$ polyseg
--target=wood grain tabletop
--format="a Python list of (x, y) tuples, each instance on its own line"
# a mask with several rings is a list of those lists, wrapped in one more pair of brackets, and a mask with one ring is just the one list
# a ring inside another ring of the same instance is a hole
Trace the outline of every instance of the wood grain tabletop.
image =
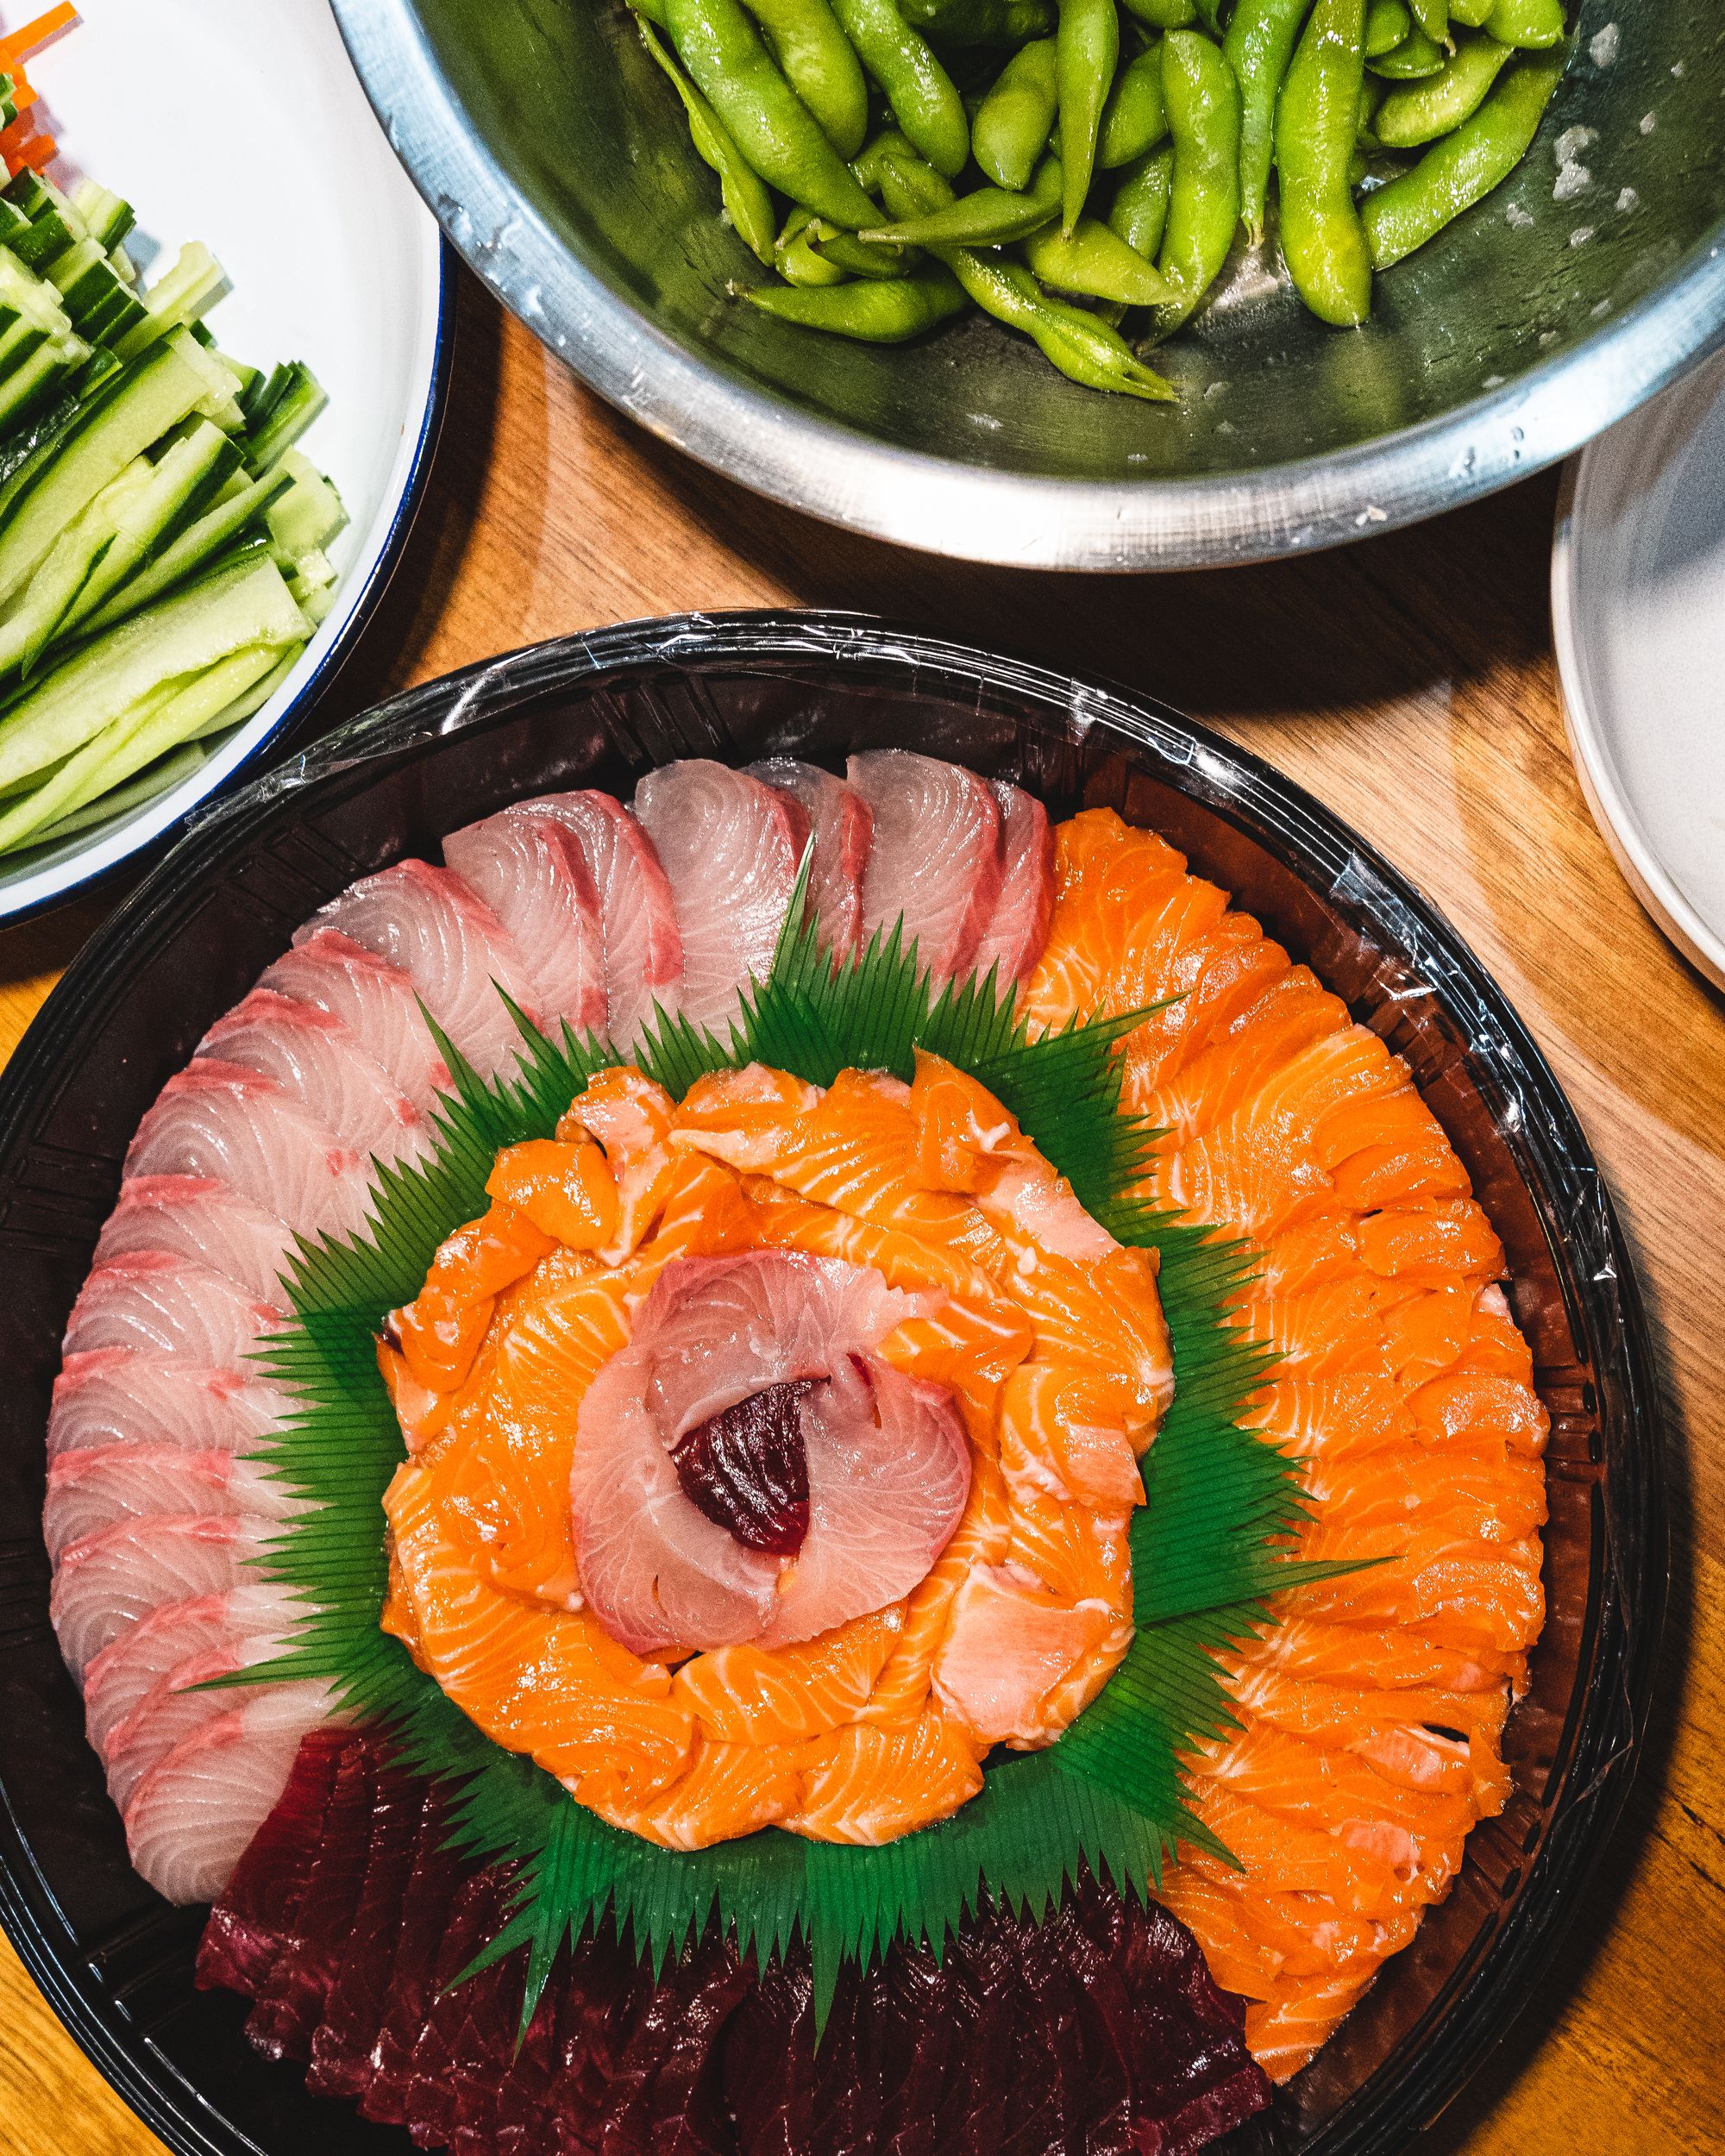
[[(1283, 566), (1165, 578), (1067, 578), (957, 565), (835, 531), (746, 495), (642, 434), (586, 392), (464, 278), (452, 404), (426, 500), (393, 589), (318, 718), (321, 726), (397, 688), (539, 638), (681, 609), (796, 605), (874, 610), (1057, 664), (1102, 671), (1164, 699), (1270, 760), (1368, 835), (1458, 924), (1518, 1007), (1570, 1093), (1618, 1201), (1650, 1310), (1668, 1419), (1674, 1565), (1659, 1694), (1639, 1783), (1550, 1977), (1468, 2090), (1416, 2146), (1422, 2156), (1675, 2156), (1724, 2147), (1725, 1958), (1725, 1341), (1719, 1280), (1725, 1239), (1725, 1004), (1672, 950), (1638, 907), (1590, 820), (1565, 748), (1546, 595), (1556, 482), (1549, 476), (1416, 530)], [(143, 2156), (161, 2146), (105, 2088), (0, 1940), (0, 2156)], [(0, 1052), (9, 1054), (63, 968), (120, 893), (0, 933)]]

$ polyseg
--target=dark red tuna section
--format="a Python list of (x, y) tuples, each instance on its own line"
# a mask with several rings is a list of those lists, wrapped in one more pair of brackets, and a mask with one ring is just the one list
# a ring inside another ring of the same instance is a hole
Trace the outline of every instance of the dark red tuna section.
[(806, 1445), (800, 1420), (800, 1402), (819, 1380), (803, 1379), (769, 1385), (689, 1430), (671, 1453), (685, 1494), (705, 1514), (749, 1549), (781, 1556), (795, 1556), (806, 1537), (809, 1523), (809, 1489)]
[(506, 1915), (511, 1875), (449, 1854), (442, 1799), (364, 1733), (323, 1731), (307, 1739), (285, 1793), (210, 1917), (198, 1961), (199, 1984), (235, 1989), (255, 2001), (247, 2030), (260, 2050), (309, 2061), (308, 2086), (461, 2156), (1190, 2156), (1270, 2103), (1270, 2086), (1244, 2047), (1244, 2002), (1217, 1989), (1190, 1934), (1173, 1917), (1087, 1878), (1041, 1925), (994, 1910), (966, 1927), (938, 1965), (926, 1951), (900, 1947), (868, 1973), (846, 1970), (818, 2048), (807, 1958), (798, 1955), (762, 1972), (712, 1935), (656, 1981), (608, 1933), (563, 1952), (520, 2046), (521, 1957), (455, 1984)]

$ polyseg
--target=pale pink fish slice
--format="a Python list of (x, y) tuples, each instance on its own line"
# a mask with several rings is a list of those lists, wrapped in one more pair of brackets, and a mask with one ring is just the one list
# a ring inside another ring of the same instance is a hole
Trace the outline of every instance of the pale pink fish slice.
[(275, 1660), (280, 1651), (275, 1641), (258, 1637), (234, 1637), (189, 1656), (162, 1677), (111, 1731), (102, 1752), (110, 1800), (123, 1813), (141, 1779), (182, 1741), (245, 1700), (246, 1695), (217, 1682)]
[(417, 1109), (425, 1112), (450, 1084), (450, 1075), (427, 1025), (412, 976), (338, 931), (325, 928), (316, 930), (271, 966), (260, 978), (260, 987), (309, 1005), (342, 1020)]
[(1000, 808), (1005, 867), (999, 895), (969, 965), (981, 976), (995, 966), (997, 985), (1001, 988), (1024, 982), (1033, 970), (1045, 944), (1054, 903), (1055, 845), (1052, 829), (1044, 805), (1020, 787), (999, 780), (991, 782)]
[(748, 767), (749, 774), (794, 799), (809, 819), (812, 841), (809, 887), (821, 937), (837, 958), (854, 956), (862, 942), (863, 881), (871, 845), (873, 818), (868, 803), (854, 787), (824, 769), (790, 757), (775, 757)]
[(450, 833), (442, 843), (445, 860), (492, 910), (529, 961), (543, 992), (543, 1021), (566, 1021), (580, 1037), (605, 1030), (606, 999), (602, 924), (598, 892), (581, 845), (567, 824), (527, 803)]
[(764, 1647), (806, 1639), (901, 1598), (924, 1578), (956, 1530), (968, 1496), (971, 1461), (963, 1424), (950, 1395), (940, 1388), (909, 1378), (875, 1357), (852, 1354), (837, 1363), (829, 1382), (802, 1399), (800, 1413), (807, 1454), (811, 1520), (806, 1539), (785, 1574), (778, 1600), (758, 1639)]
[(982, 1739), (1033, 1748), (1051, 1741), (1064, 1723), (1049, 1717), (1051, 1697), (1065, 1690), (1073, 1674), (1101, 1656), (1117, 1661), (1130, 1639), (1132, 1628), (1097, 1601), (1064, 1604), (1006, 1567), (977, 1566), (962, 1582), (932, 1670), (933, 1689), (950, 1714)]
[(597, 895), (600, 912), (605, 984), (605, 1033), (619, 1051), (633, 1047), (657, 1002), (668, 1012), (675, 1011), (683, 966), (682, 946), (671, 888), (651, 840), (636, 817), (613, 797), (594, 790), (580, 790), (536, 798), (517, 805), (516, 813), (532, 812), (554, 818), (569, 831), (580, 846)]
[(117, 1348), (67, 1356), (56, 1380), (47, 1427), (47, 1451), (51, 1459), (66, 1452), (122, 1443), (174, 1445), (190, 1451), (251, 1451), (294, 1411), (294, 1400), (259, 1375), (232, 1369), (210, 1369), (144, 1351)]
[(51, 1595), (51, 1615), (64, 1657), (75, 1675), (146, 1613), (166, 1603), (227, 1590), (246, 1576), (246, 1562), (280, 1531), (272, 1523), (222, 1515), (190, 1514), (127, 1520), (67, 1547), (56, 1567)]
[(329, 1688), (316, 1683), (261, 1686), (187, 1736), (154, 1766), (135, 1788), (123, 1817), (134, 1867), (167, 1900), (182, 1903), (208, 1902), (220, 1895), (249, 1842), (281, 1796), (302, 1739), (336, 1711)]
[(161, 1514), (246, 1515), (282, 1520), (301, 1507), (286, 1485), (270, 1476), (260, 1463), (229, 1451), (191, 1451), (180, 1445), (122, 1443), (69, 1451), (50, 1462), (43, 1515), (43, 1539), (55, 1563), (70, 1545), (131, 1520)]
[(579, 1578), (593, 1612), (612, 1637), (639, 1655), (735, 1644), (755, 1636), (772, 1601), (778, 1560), (745, 1548), (689, 1501), (648, 1408), (645, 1395), (652, 1369), (651, 1350), (630, 1346), (604, 1364), (582, 1398), (569, 1484)]
[(274, 1081), (251, 1069), (200, 1057), (168, 1081), (143, 1119), (125, 1157), (128, 1176), (185, 1176), (223, 1181), (302, 1235), (348, 1232), (365, 1218), (369, 1195), (369, 1163)]
[(327, 929), (335, 929), (408, 974), (446, 1035), (484, 1077), (514, 1069), (521, 1051), (522, 1039), (499, 989), (536, 1022), (539, 1017), (539, 992), (529, 963), (491, 909), (453, 871), (411, 858), (349, 886), (295, 932), (297, 944)]
[(294, 1240), (285, 1223), (228, 1185), (207, 1177), (133, 1177), (122, 1183), (118, 1204), (104, 1225), (95, 1252), (97, 1265), (150, 1251), (165, 1252), (193, 1261), (227, 1277), (257, 1300), (285, 1313), (291, 1304), (281, 1278), (293, 1262)]
[(764, 979), (786, 915), (810, 824), (800, 803), (739, 771), (707, 759), (687, 759), (648, 774), (636, 791), (635, 810), (654, 843), (674, 894), (684, 953), (681, 1009), (692, 1022), (726, 1039), (740, 1010), (741, 992), (750, 978)]
[(265, 1335), (280, 1324), (280, 1313), (273, 1306), (256, 1300), (231, 1279), (199, 1262), (166, 1251), (146, 1250), (98, 1265), (87, 1275), (69, 1317), (64, 1345), (68, 1356), (116, 1348), (134, 1349), (203, 1366), (240, 1367)]
[(307, 1608), (280, 1587), (257, 1581), (223, 1591), (163, 1604), (139, 1620), (93, 1658), (83, 1675), (87, 1737), (95, 1751), (104, 1754), (112, 1733), (163, 1679), (191, 1658), (218, 1649), (236, 1655), (242, 1642), (256, 1639), (272, 1653), (281, 1651)]
[(995, 796), (985, 781), (957, 765), (905, 750), (889, 749), (850, 757), (846, 776), (869, 803), (873, 815), (873, 838), (863, 887), (863, 933), (867, 937), (903, 918), (905, 943), (916, 940), (919, 962), (938, 982), (967, 973), (999, 899), (1004, 868), (1000, 812)]
[(212, 1025), (196, 1054), (254, 1069), (277, 1082), (307, 1110), (360, 1151), (393, 1160), (418, 1154), (428, 1148), (432, 1134), (425, 1118), (342, 1019), (302, 1001), (260, 987)]

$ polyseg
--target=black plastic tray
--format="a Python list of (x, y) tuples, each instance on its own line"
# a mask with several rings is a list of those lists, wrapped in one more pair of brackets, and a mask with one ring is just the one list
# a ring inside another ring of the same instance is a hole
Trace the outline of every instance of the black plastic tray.
[(1267, 766), (1157, 705), (1113, 688), (853, 616), (742, 613), (642, 623), (535, 648), (400, 696), (214, 808), (84, 950), (0, 1078), (0, 1918), (71, 2033), (154, 2130), (176, 2151), (404, 2156), (407, 2137), (304, 2094), (296, 2070), (265, 2064), (243, 2042), (242, 2001), (191, 1988), (200, 1912), (169, 1909), (134, 1875), (47, 1620), (48, 1566), (40, 1535), (45, 1416), (64, 1322), (116, 1190), (124, 1145), (158, 1089), (316, 906), (357, 875), (436, 846), (443, 833), (529, 792), (592, 782), (626, 795), (644, 768), (691, 752), (742, 761), (779, 749), (831, 761), (853, 748), (906, 744), (1025, 778), (1057, 813), (1104, 803), (1162, 832), (1325, 979), (1408, 1062), (1465, 1163), (1510, 1257), (1515, 1305), (1552, 1421), (1545, 1573), (1549, 1618), (1505, 1739), (1515, 1788), (1504, 1814), (1475, 1830), (1456, 1886), (1318, 2058), (1230, 2147), (1356, 2156), (1396, 2149), (1446, 2103), (1535, 1990), (1628, 1790), (1653, 1684), (1667, 1568), (1660, 1432), (1640, 1302), (1608, 1195), (1572, 1111), (1515, 1013), (1447, 923), (1367, 844)]

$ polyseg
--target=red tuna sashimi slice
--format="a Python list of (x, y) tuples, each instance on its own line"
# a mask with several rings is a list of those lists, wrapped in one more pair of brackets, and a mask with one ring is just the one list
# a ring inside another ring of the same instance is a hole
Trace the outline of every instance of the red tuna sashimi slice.
[(425, 1020), (412, 976), (341, 933), (327, 927), (312, 932), (265, 972), (258, 987), (310, 1006), (342, 1020), (417, 1108), (424, 1112), (450, 1084), (450, 1075)]
[(451, 833), (443, 842), (445, 860), (491, 907), (529, 961), (542, 990), (544, 1020), (566, 1019), (579, 1035), (604, 1031), (606, 1006), (603, 933), (597, 887), (578, 838), (560, 818), (536, 811), (529, 803)]
[(539, 797), (518, 805), (516, 812), (551, 816), (568, 830), (580, 848), (599, 900), (603, 942), (606, 1004), (605, 1029), (612, 1043), (623, 1050), (634, 1044), (656, 1002), (674, 1012), (683, 969), (682, 944), (671, 887), (649, 837), (632, 812), (611, 796), (592, 789)]
[(870, 849), (873, 818), (868, 804), (855, 787), (825, 770), (790, 757), (775, 757), (747, 768), (750, 775), (788, 795), (799, 804), (810, 822), (812, 843), (809, 888), (822, 938), (837, 956), (850, 957), (858, 950), (862, 937), (863, 881)]
[(142, 1250), (96, 1267), (86, 1278), (70, 1315), (64, 1343), (67, 1355), (124, 1347), (207, 1366), (241, 1367), (263, 1335), (279, 1325), (279, 1312), (270, 1304), (258, 1301), (229, 1278), (196, 1261), (161, 1250)]
[(514, 1068), (522, 1045), (519, 1033), (499, 989), (536, 1020), (540, 997), (530, 965), (492, 911), (453, 872), (411, 858), (351, 885), (296, 931), (296, 944), (332, 928), (407, 973), (445, 1033), (482, 1076)]
[(55, 1382), (47, 1435), (49, 1458), (78, 1450), (122, 1443), (173, 1445), (195, 1452), (216, 1450), (248, 1451), (294, 1410), (291, 1397), (259, 1378), (232, 1369), (207, 1369), (127, 1349), (110, 1349), (67, 1357)]
[(423, 1116), (344, 1021), (312, 1005), (260, 987), (218, 1020), (201, 1042), (197, 1055), (254, 1069), (277, 1082), (313, 1115), (360, 1151), (392, 1159), (424, 1150), (432, 1135)]
[(725, 1038), (740, 1007), (740, 993), (750, 977), (764, 978), (786, 914), (809, 828), (807, 815), (795, 800), (727, 766), (706, 759), (687, 759), (647, 774), (636, 791), (635, 811), (653, 842), (674, 894), (684, 955), (681, 1009), (693, 1022)]
[(248, 1846), (199, 1940), (195, 1978), (199, 1990), (225, 1985), (254, 1997), (267, 1982), (301, 1904), (341, 1759), (354, 1739), (341, 1729), (324, 1727), (304, 1739), (280, 1801)]
[(95, 1252), (97, 1266), (147, 1251), (167, 1252), (193, 1261), (229, 1278), (257, 1300), (285, 1314), (290, 1301), (281, 1280), (292, 1261), (293, 1238), (285, 1224), (229, 1186), (216, 1181), (179, 1176), (133, 1177), (122, 1184), (119, 1201), (104, 1228)]
[(139, 1620), (94, 1658), (84, 1673), (86, 1733), (94, 1750), (102, 1754), (113, 1732), (156, 1685), (183, 1664), (215, 1649), (235, 1653), (241, 1642), (257, 1638), (276, 1651), (307, 1608), (282, 1588), (257, 1580), (223, 1591), (162, 1604)]
[(364, 1219), (369, 1192), (369, 1171), (361, 1156), (274, 1082), (254, 1071), (202, 1057), (167, 1081), (132, 1139), (124, 1166), (128, 1176), (184, 1176), (223, 1181), (300, 1233), (350, 1232)]
[(806, 1639), (896, 1601), (920, 1583), (950, 1540), (963, 1510), (969, 1487), (970, 1456), (962, 1421), (950, 1397), (940, 1388), (909, 1378), (872, 1357), (850, 1355), (801, 1404), (810, 1492), (810, 1526), (759, 1641), (764, 1647)]
[(146, 1614), (167, 1603), (226, 1591), (246, 1579), (245, 1563), (279, 1532), (273, 1524), (232, 1516), (197, 1514), (129, 1520), (67, 1547), (56, 1568), (51, 1595), (50, 1612), (62, 1653), (75, 1675), (79, 1675), (98, 1653)]
[(235, 1690), (216, 1682), (274, 1660), (280, 1651), (275, 1640), (254, 1636), (233, 1638), (189, 1657), (164, 1676), (110, 1733), (103, 1756), (110, 1800), (123, 1814), (141, 1779), (179, 1745), (239, 1703)]
[(992, 782), (1000, 808), (1005, 867), (1000, 893), (972, 960), (971, 969), (982, 975), (995, 966), (997, 986), (1022, 983), (1034, 968), (1046, 942), (1054, 904), (1055, 844), (1052, 829), (1044, 805), (1022, 789), (1003, 781)]
[(134, 1867), (167, 1900), (182, 1903), (212, 1901), (223, 1890), (250, 1840), (281, 1797), (302, 1739), (332, 1714), (332, 1695), (326, 1685), (302, 1683), (261, 1688), (195, 1731), (167, 1753), (139, 1783), (123, 1815)]
[(191, 1451), (180, 1446), (124, 1443), (64, 1452), (51, 1461), (43, 1515), (43, 1539), (54, 1562), (70, 1545), (128, 1520), (158, 1514), (285, 1518), (299, 1507), (288, 1486), (271, 1476), (261, 1464), (228, 1451)]
[(903, 918), (905, 941), (916, 940), (920, 961), (939, 981), (968, 972), (1000, 893), (1004, 866), (1000, 812), (994, 794), (984, 781), (962, 767), (904, 750), (869, 751), (849, 759), (846, 775), (868, 802), (873, 815), (873, 839), (863, 887), (863, 932), (866, 937)]

